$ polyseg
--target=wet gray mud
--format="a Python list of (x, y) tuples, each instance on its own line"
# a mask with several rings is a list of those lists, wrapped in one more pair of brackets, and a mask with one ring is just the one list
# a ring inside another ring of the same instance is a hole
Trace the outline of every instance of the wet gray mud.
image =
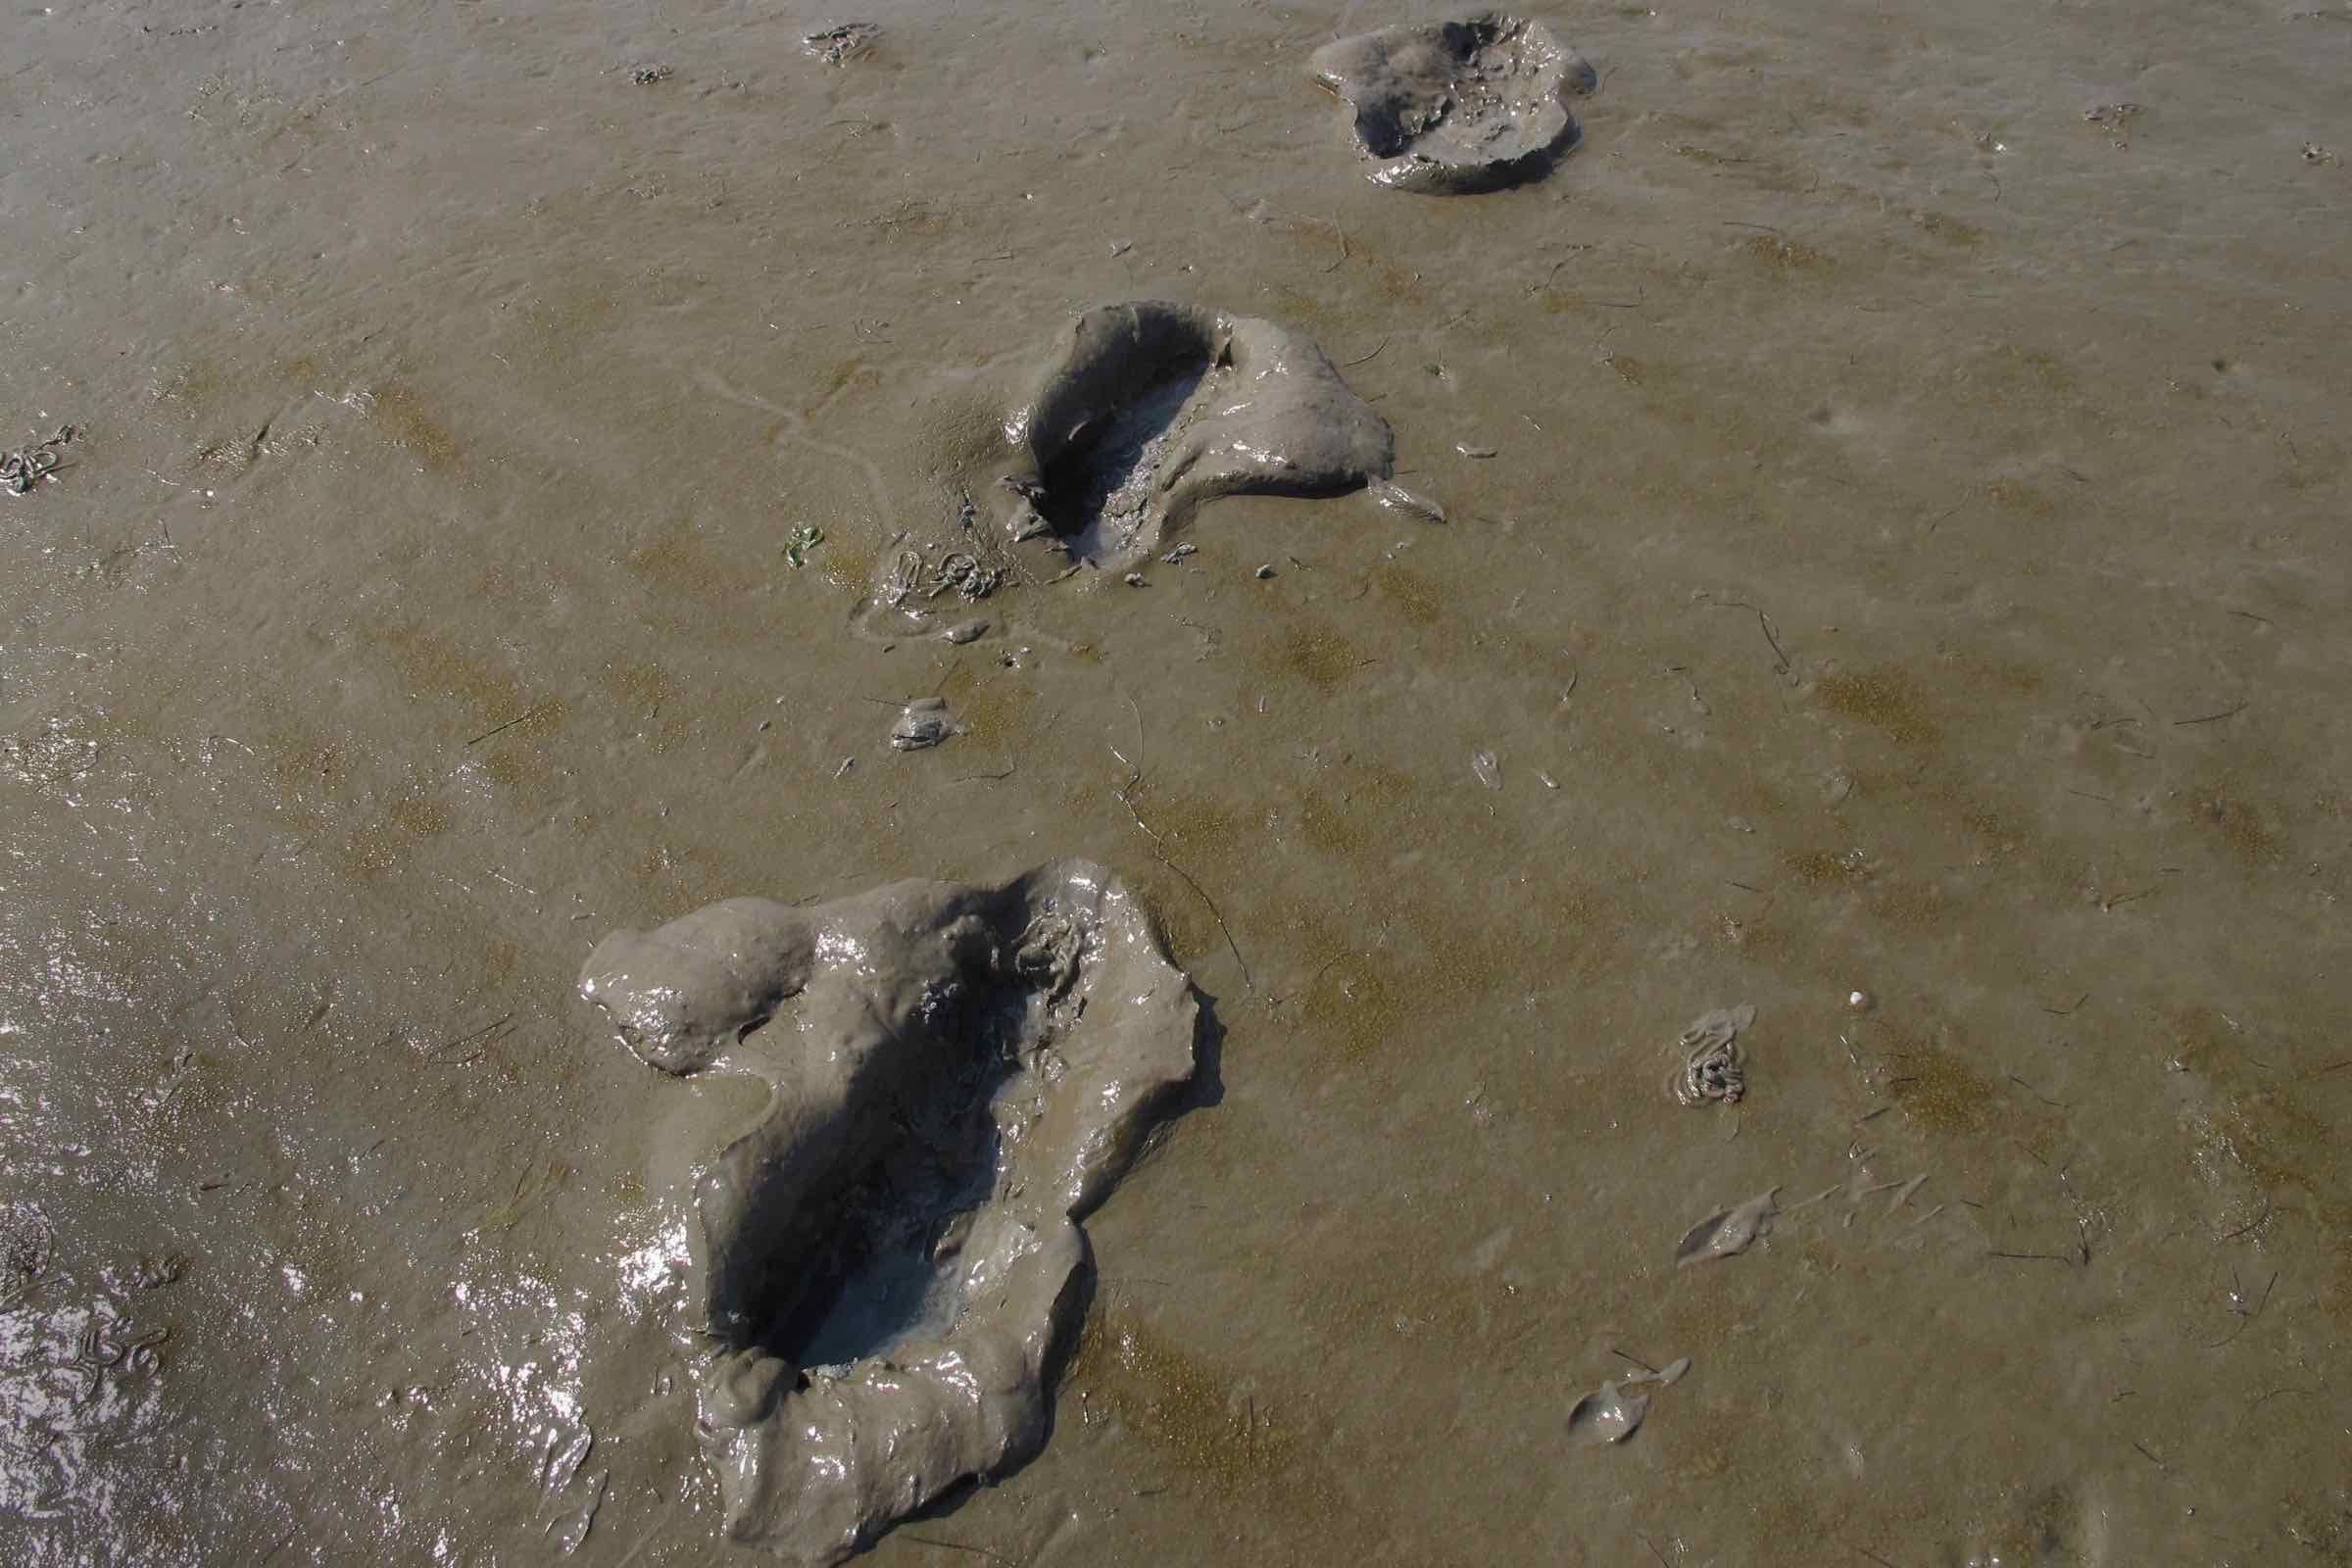
[(865, 22), (854, 22), (824, 28), (805, 35), (803, 41), (808, 52), (829, 65), (839, 66), (871, 48), (883, 29), (878, 24)]
[(1391, 188), (1437, 194), (1486, 191), (1542, 176), (1581, 134), (1565, 98), (1594, 90), (1593, 69), (1541, 23), (1494, 12), (1455, 22), (1392, 27), (1333, 42), (1316, 51), (1309, 64), (1317, 81), (1339, 94), (1352, 109), (1352, 129), (1361, 155), (1375, 164), (1368, 177)]
[[(2352, 30), (2334, 0), (2132, 9), (1974, 0), (1535, 10), (1607, 74), (1553, 175), (1493, 199), (1413, 199), (1369, 181), (1307, 58), (1328, 40), (1475, 6), (848, 6), (43, 4), (13, 11), (0, 93), (11, 310), (0, 379), (0, 1555), (4, 1568), (704, 1568), (738, 1560), (697, 1417), (718, 1352), (751, 1350), (742, 1402), (816, 1400), (817, 1369), (935, 1339), (938, 1225), (1009, 1154), (986, 1071), (914, 1107), (942, 1130), (829, 1189), (806, 1299), (711, 1338), (692, 1305), (696, 1172), (761, 1123), (820, 981), (705, 1067), (668, 1077), (615, 1045), (574, 981), (596, 941), (751, 891), (825, 902), (914, 875), (980, 887), (1066, 853), (1118, 867), (1206, 993), (1193, 1105), (1082, 1221), (1093, 1262), (1043, 1449), (994, 1484), (953, 1487), (852, 1568), (1415, 1564), (2296, 1564), (2351, 1561), (2352, 1071), (2343, 1019), (2352, 907), (2352, 576), (2339, 565), (2352, 479)], [(1006, 428), (1095, 305), (1184, 300), (1302, 331), (1396, 434), (1394, 479), (1446, 511), (1236, 494), (1142, 563), (1145, 589), (1004, 531)], [(1605, 1380), (1652, 1402), (1625, 1445), (1576, 1443), (1568, 1412)], [(1694, 1070), (1679, 1032), (1738, 1003), (1757, 1020)], [(802, 35), (856, 17), (888, 30), (837, 69)], [(903, 753), (888, 733), (926, 695), (963, 734)], [(1664, 1392), (1626, 1374), (1687, 1354), (1698, 1370)]]
[(1674, 1259), (1678, 1267), (1739, 1255), (1769, 1232), (1780, 1211), (1776, 1203), (1777, 1188), (1748, 1200), (1732, 1208), (1716, 1211), (1690, 1228), (1678, 1243)]
[(1386, 421), (1353, 392), (1311, 339), (1274, 322), (1170, 302), (1143, 301), (1102, 307), (1079, 317), (1030, 403), (1006, 423), (1018, 456), (1003, 483), (1018, 500), (1007, 527), (1017, 537), (1050, 534), (1075, 563), (1122, 569), (1150, 556), (1208, 499), (1247, 492), (1308, 496), (1338, 493), (1389, 475), (1394, 464), (1394, 440)]
[(1087, 1246), (1076, 1220), (1101, 1200), (1194, 1066), (1195, 999), (1131, 894), (1099, 866), (1066, 860), (994, 888), (911, 881), (810, 908), (742, 898), (711, 905), (650, 932), (617, 932), (590, 955), (580, 984), (640, 1059), (669, 1075), (735, 1074), (754, 1084), (751, 1106), (670, 1126), (665, 1141), (684, 1162), (667, 1198), (678, 1213), (679, 1332), (701, 1348), (699, 1441), (720, 1480), (725, 1533), (805, 1564), (834, 1564), (963, 1480), (997, 1475), (1034, 1455), (1049, 1433), (1048, 1384), (1082, 1296)]

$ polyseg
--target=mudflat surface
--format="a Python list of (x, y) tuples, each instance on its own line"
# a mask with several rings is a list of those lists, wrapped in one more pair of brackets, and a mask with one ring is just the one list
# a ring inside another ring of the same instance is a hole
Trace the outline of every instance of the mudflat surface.
[[(576, 1000), (591, 943), (733, 894), (823, 901), (908, 876), (988, 881), (1063, 855), (1113, 866), (1152, 901), (1214, 1016), (1214, 1102), (1188, 1113), (1088, 1224), (1101, 1278), (1042, 1458), (881, 1543), (875, 1563), (1089, 1562), (2252, 1563), (2352, 1554), (2341, 1361), (2352, 1305), (2344, 904), (2352, 824), (2345, 570), (2351, 23), (2340, 5), (1575, 7), (1540, 13), (1602, 74), (1574, 157), (1525, 190), (1433, 202), (1372, 187), (1304, 60), (1335, 34), (1433, 16), (1238, 6), (871, 7), (881, 37), (838, 67), (800, 42), (838, 16), (739, 6), (249, 4), (12, 9), (0, 97), (5, 445), (78, 426), (53, 481), (0, 505), (0, 1558), (59, 1563), (711, 1561), (716, 1491), (693, 1452), (689, 1379), (645, 1343), (649, 1177), (689, 1116)], [(1147, 582), (1007, 586), (978, 643), (860, 640), (848, 620), (902, 533), (937, 543), (1053, 335), (1091, 305), (1179, 298), (1304, 330), (1396, 430), (1398, 480), (1446, 509), (1440, 527), (1352, 499), (1217, 501)], [(1693, 1018), (1750, 1003), (1741, 1101), (1686, 1109), (1670, 1091)], [(1691, 1357), (1623, 1444), (1572, 1441), (1567, 1411), (1605, 1380)], [(1692, 1226), (1778, 1186), (1779, 1218), (1740, 1254), (1675, 1266)], [(887, 747), (898, 700), (941, 692), (964, 732), (927, 752)]]

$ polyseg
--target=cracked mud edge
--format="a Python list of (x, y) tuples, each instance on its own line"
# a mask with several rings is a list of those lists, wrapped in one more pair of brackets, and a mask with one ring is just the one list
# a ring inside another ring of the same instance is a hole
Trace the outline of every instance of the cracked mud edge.
[(713, 1090), (666, 1124), (682, 1333), (699, 1348), (698, 1440), (720, 1482), (725, 1535), (809, 1566), (837, 1563), (967, 1478), (999, 1476), (1037, 1453), (1049, 1434), (1049, 1390), (1082, 1296), (1087, 1246), (1077, 1221), (1104, 1197), (1192, 1068), (1199, 1005), (1133, 895), (1100, 866), (1063, 860), (992, 888), (910, 881), (807, 908), (750, 898), (716, 903), (650, 932), (619, 931), (591, 953), (580, 985), (642, 1061)]

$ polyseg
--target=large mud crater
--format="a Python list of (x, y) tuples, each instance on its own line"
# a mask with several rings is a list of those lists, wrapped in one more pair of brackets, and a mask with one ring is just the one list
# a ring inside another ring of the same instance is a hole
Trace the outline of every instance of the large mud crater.
[(1394, 465), (1394, 439), (1384, 419), (1352, 392), (1312, 340), (1276, 323), (1176, 303), (1141, 301), (1098, 308), (1079, 318), (1028, 405), (1006, 422), (1016, 458), (1004, 482), (1021, 501), (1008, 525), (1017, 538), (1048, 534), (1079, 564), (1117, 568), (1143, 561), (1210, 498), (1243, 492), (1324, 496), (1389, 476)]
[(1484, 191), (1540, 177), (1581, 134), (1565, 99), (1594, 90), (1593, 69), (1540, 22), (1489, 12), (1462, 21), (1394, 27), (1336, 41), (1315, 52), (1309, 65), (1317, 80), (1349, 103), (1358, 149), (1374, 166), (1368, 177), (1393, 188), (1439, 194)]
[(753, 898), (723, 901), (650, 932), (617, 932), (591, 954), (580, 982), (639, 1058), (672, 1076), (723, 1078), (731, 1091), (667, 1127), (677, 1173), (666, 1189), (682, 1336), (700, 1366), (698, 1439), (720, 1480), (725, 1533), (809, 1565), (836, 1563), (966, 1478), (996, 1476), (1034, 1455), (1047, 1437), (1050, 1384), (1080, 1298), (1087, 1248), (1077, 1220), (1105, 1194), (1192, 1066), (1197, 1004), (1131, 895), (1102, 868), (1073, 860), (984, 889), (914, 881), (806, 909)]

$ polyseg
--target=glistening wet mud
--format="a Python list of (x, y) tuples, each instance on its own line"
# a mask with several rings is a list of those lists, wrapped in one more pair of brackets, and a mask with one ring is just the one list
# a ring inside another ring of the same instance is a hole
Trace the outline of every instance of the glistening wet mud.
[(927, 1064), (920, 1094), (892, 1097), (890, 1130), (877, 1138), (869, 1161), (846, 1164), (827, 1188), (804, 1190), (779, 1200), (830, 1219), (804, 1250), (787, 1253), (781, 1247), (759, 1280), (746, 1284), (745, 1311), (736, 1319), (753, 1328), (742, 1348), (767, 1352), (796, 1367), (838, 1368), (882, 1353), (917, 1334), (937, 1337), (952, 1329), (962, 1307), (959, 1254), (976, 1213), (994, 1194), (1004, 1153), (1002, 1132), (990, 1113), (992, 1094), (1016, 1070), (1012, 1056), (996, 1054), (985, 1030), (963, 1018), (942, 1024), (945, 1037), (970, 1046), (970, 1055)]
[(1002, 478), (1020, 502), (1008, 525), (1017, 538), (1047, 530), (1074, 562), (1095, 567), (1126, 567), (1159, 550), (1209, 499), (1238, 493), (1324, 496), (1388, 476), (1394, 465), (1394, 441), (1386, 421), (1356, 395), (1311, 339), (1274, 322), (1162, 300), (1101, 307), (1080, 317), (1030, 402), (1007, 422), (1017, 456)]
[(1096, 865), (1064, 861), (994, 889), (908, 882), (808, 909), (738, 898), (647, 932), (616, 933), (590, 955), (580, 985), (641, 1059), (672, 1075), (738, 1074), (765, 1087), (749, 1130), (672, 1131), (685, 1175), (666, 1201), (680, 1209), (683, 1337), (703, 1345), (699, 1432), (720, 1479), (726, 1532), (808, 1565), (836, 1563), (956, 1483), (1018, 1466), (1045, 1441), (1053, 1358), (1071, 1331), (1086, 1250), (1076, 1221), (1108, 1191), (1173, 1089), (1191, 1076), (1197, 1012), (1188, 980), (1167, 962), (1148, 918), (1122, 885)]
[(1179, 434), (1190, 404), (1212, 368), (1204, 354), (1180, 351), (1172, 361), (1156, 365), (1147, 360), (1133, 368), (1130, 389), (1100, 416), (1087, 420), (1039, 474), (1045, 493), (1039, 510), (1074, 558), (1094, 563), (1130, 559), (1137, 553), (1135, 541), (1158, 493), (1157, 475), (1171, 441)]
[(1309, 65), (1316, 79), (1349, 104), (1358, 151), (1375, 165), (1367, 177), (1390, 188), (1433, 194), (1456, 194), (1497, 189), (1544, 176), (1581, 134), (1565, 99), (1594, 91), (1597, 74), (1540, 21), (1487, 12), (1466, 20), (1395, 27), (1331, 42), (1315, 52)]
[[(749, 1568), (698, 1430), (712, 1342), (685, 1290), (691, 1166), (767, 1115), (767, 1080), (718, 1068), (666, 1077), (612, 1043), (572, 982), (595, 941), (748, 891), (819, 906), (911, 875), (984, 888), (1060, 852), (1121, 868), (1228, 1030), (1215, 1110), (1175, 1120), (1086, 1221), (1094, 1282), (1042, 1450), (875, 1541), (872, 1568), (1515, 1563), (1692, 1565), (2325, 1563), (2352, 1552), (2337, 1372), (2352, 1349), (2352, 1075), (2340, 1018), (2352, 873), (2352, 584), (2345, 579), (2352, 139), (2338, 6), (2133, 8), (1984, 0), (1532, 12), (1601, 73), (1575, 152), (1543, 180), (1444, 201), (1379, 187), (1307, 60), (1333, 38), (1463, 13), (1311, 5), (710, 7), (287, 4), (167, 8), (42, 1), (8, 16), (0, 461), (74, 429), (0, 525), (0, 1564)], [(1128, 587), (1003, 528), (1004, 430), (1092, 307), (1139, 299), (1202, 305), (1305, 334), (1396, 434), (1392, 480), (1445, 511), (1238, 494), (1202, 506)], [(1739, 1255), (1674, 1264), (1692, 1224), (1779, 1186), (1779, 1217)], [(1569, 1414), (1605, 1381), (1652, 1402), (1625, 1443), (1577, 1443)], [(1742, 1001), (1741, 1099), (1677, 1031)], [(907, 700), (938, 696), (960, 733), (922, 751), (889, 745)], [(864, 638), (843, 627), (919, 542), (921, 576)], [(855, 15), (885, 30), (836, 67), (802, 36)], [(1691, 1372), (1661, 1393), (1625, 1356)]]

